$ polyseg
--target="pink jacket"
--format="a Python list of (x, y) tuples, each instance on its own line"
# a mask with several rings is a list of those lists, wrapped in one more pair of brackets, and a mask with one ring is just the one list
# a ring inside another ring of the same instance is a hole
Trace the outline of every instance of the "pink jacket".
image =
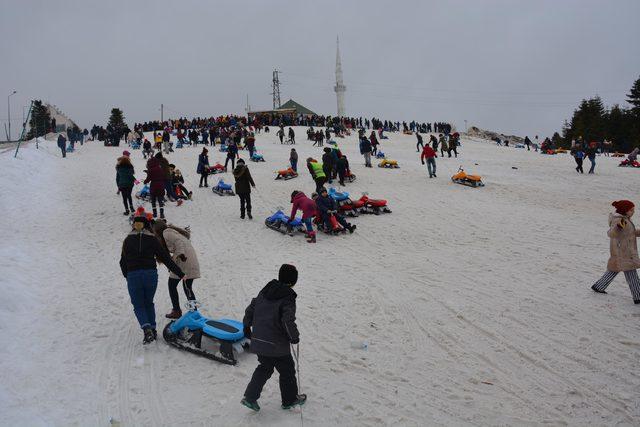
[(315, 216), (316, 212), (316, 206), (315, 201), (307, 197), (304, 193), (300, 192), (301, 193), (296, 194), (293, 200), (292, 212), (289, 218), (294, 219), (296, 214), (299, 209), (302, 210), (303, 214), (302, 219), (310, 218)]

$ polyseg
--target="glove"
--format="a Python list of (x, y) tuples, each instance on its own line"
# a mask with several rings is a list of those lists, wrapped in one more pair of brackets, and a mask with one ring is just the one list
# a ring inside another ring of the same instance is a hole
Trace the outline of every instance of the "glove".
[(187, 258), (184, 254), (179, 254), (177, 258), (183, 262), (186, 262)]
[(248, 326), (244, 326), (243, 331), (245, 337), (250, 339), (252, 334), (251, 332), (251, 328)]
[(293, 339), (290, 341), (292, 345), (293, 343), (294, 345), (299, 343), (299, 338), (294, 338), (296, 339)]
[(424, 160), (421, 160), (422, 165), (426, 164), (425, 163)]

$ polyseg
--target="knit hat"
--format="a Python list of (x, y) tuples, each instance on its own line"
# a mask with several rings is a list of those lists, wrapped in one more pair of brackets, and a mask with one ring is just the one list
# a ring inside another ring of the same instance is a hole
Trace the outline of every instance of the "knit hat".
[(244, 166), (245, 162), (244, 160), (240, 158), (240, 159), (237, 160), (237, 163), (238, 165), (243, 164)]
[(288, 264), (284, 264), (280, 267), (279, 274), (279, 281), (283, 284), (290, 286), (294, 286), (296, 284), (298, 276), (298, 272), (295, 266)]
[(126, 156), (128, 157), (130, 156), (130, 152), (126, 150), (124, 150), (122, 154), (124, 155), (122, 156)]
[(619, 214), (624, 215), (630, 210), (634, 208), (634, 203), (628, 200), (618, 200), (620, 201), (615, 201), (611, 204), (616, 208), (616, 212)]

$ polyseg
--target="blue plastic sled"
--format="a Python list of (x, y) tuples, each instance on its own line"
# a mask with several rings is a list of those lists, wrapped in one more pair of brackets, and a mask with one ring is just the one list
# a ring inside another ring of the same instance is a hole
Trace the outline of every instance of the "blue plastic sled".
[(305, 234), (306, 229), (302, 220), (296, 217), (289, 224), (289, 217), (280, 210), (277, 210), (274, 214), (270, 216), (265, 219), (265, 225), (269, 228), (279, 232), (285, 234), (293, 235), (296, 230)]
[(244, 336), (242, 322), (226, 318), (214, 320), (206, 317), (196, 310), (191, 310), (178, 319), (167, 324), (163, 331), (163, 337), (167, 343), (177, 348), (226, 364), (234, 365), (238, 362), (233, 352), (240, 353), (248, 347), (250, 341)]

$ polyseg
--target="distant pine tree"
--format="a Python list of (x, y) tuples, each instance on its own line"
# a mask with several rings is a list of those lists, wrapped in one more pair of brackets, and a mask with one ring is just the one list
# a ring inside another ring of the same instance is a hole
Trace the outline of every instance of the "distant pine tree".
[(114, 129), (122, 129), (126, 126), (124, 120), (124, 116), (122, 110), (118, 108), (113, 108), (111, 111), (111, 116), (110, 116), (108, 124)]
[(627, 102), (633, 106), (632, 109), (633, 113), (639, 117), (640, 117), (640, 77), (634, 83), (631, 89), (629, 94), (627, 96)]
[(26, 138), (29, 139), (45, 135), (48, 131), (51, 124), (51, 118), (47, 107), (43, 104), (41, 100), (35, 100), (32, 108), (31, 115), (29, 123), (30, 129), (28, 133)]

